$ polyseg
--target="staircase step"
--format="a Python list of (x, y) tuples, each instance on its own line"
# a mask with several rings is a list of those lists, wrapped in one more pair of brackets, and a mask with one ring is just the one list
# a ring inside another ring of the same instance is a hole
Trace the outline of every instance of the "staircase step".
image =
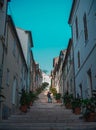
[[(82, 130), (84, 129), (85, 130), (92, 130), (90, 129), (95, 130), (96, 130), (96, 125), (94, 124), (91, 125), (87, 123), (88, 124), (83, 123), (85, 124), (79, 123), (80, 124), (68, 123), (19, 123), (15, 124), (17, 123), (14, 123), (10, 124), (5, 124), (7, 125), (3, 124), (1, 125), (0, 123), (0, 130), (10, 130), (8, 129), (12, 130), (11, 129), (21, 130), (25, 129), (23, 130), (42, 130), (40, 129), (45, 130), (80, 130), (78, 129)], [(83, 129), (80, 129), (81, 128)]]
[[(96, 122), (85, 122), (83, 119), (79, 118), (83, 115), (76, 115), (72, 113), (72, 110), (65, 109), (65, 108), (63, 105), (61, 108), (61, 104), (54, 103), (50, 104), (42, 102), (42, 99), (38, 99), (34, 104), (28, 111), (27, 113), (23, 113), (19, 111), (18, 110), (17, 114), (12, 115), (7, 119), (9, 120), (4, 120), (0, 122), (0, 130), (96, 130)], [(42, 97), (42, 94), (41, 95)], [(43, 100), (44, 102), (44, 99)], [(38, 101), (39, 100), (41, 101)]]

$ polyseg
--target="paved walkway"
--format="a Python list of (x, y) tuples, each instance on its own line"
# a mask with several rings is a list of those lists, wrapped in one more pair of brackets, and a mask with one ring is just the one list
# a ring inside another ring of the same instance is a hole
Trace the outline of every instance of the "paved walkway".
[(21, 113), (20, 111), (16, 114), (12, 115), (8, 120), (3, 120), (5, 121), (0, 122), (0, 130), (96, 130), (96, 122), (85, 122), (81, 119), (79, 119), (79, 116), (81, 115), (77, 115), (73, 114), (71, 110), (67, 110), (61, 103), (56, 103), (56, 102), (53, 98), (53, 102), (51, 103), (47, 103), (47, 100), (46, 91), (43, 91), (39, 96), (38, 100), (35, 101), (33, 105), (28, 111), (25, 115), (25, 113)]

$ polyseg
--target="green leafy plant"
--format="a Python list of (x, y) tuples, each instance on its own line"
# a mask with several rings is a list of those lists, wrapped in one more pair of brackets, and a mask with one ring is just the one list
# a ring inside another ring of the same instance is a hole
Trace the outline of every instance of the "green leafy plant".
[(67, 103), (70, 103), (71, 104), (73, 100), (73, 95), (72, 94), (68, 94), (67, 92), (63, 95), (62, 100), (63, 98), (63, 102), (66, 106)]
[(68, 92), (66, 92), (63, 96), (63, 98), (62, 96), (63, 102), (64, 104), (67, 109), (71, 109), (72, 107), (71, 102), (72, 104), (73, 99), (73, 95), (72, 94), (68, 94)]
[(74, 98), (72, 101), (72, 108), (81, 107), (82, 103), (82, 99), (78, 98)]
[(23, 88), (22, 91), (20, 94), (21, 94), (20, 101), (20, 105), (23, 106), (21, 105), (26, 105), (27, 103), (27, 99), (28, 101), (27, 97), (28, 99), (27, 94)]
[(50, 88), (51, 94), (52, 92), (54, 97), (57, 93), (57, 92), (56, 88), (51, 86)]
[(24, 90), (23, 89), (21, 93), (20, 104), (23, 105), (29, 105), (32, 100), (33, 103), (35, 99), (36, 101), (37, 97), (37, 94), (35, 92), (29, 91), (31, 92), (27, 92)]
[(21, 94), (20, 101), (20, 108), (19, 109), (23, 112), (27, 112), (27, 107), (28, 109), (27, 103), (28, 105), (28, 99), (26, 91), (23, 89), (22, 90), (20, 93)]
[(43, 84), (42, 82), (42, 87), (46, 87), (50, 84), (46, 82), (45, 82)]
[(73, 113), (77, 114), (77, 115), (81, 113), (82, 100), (83, 99), (78, 98), (74, 98), (71, 104), (72, 104), (72, 107)]
[(43, 82), (45, 83), (41, 83), (43, 84), (38, 88), (35, 90), (35, 94), (37, 95), (41, 93), (48, 85), (48, 83), (47, 82)]
[[(83, 117), (87, 120), (87, 118), (89, 118), (91, 113), (94, 113), (95, 117), (96, 118), (96, 113), (95, 110), (96, 110), (96, 98), (93, 98), (93, 97), (89, 99), (83, 99), (83, 101), (82, 101), (82, 106), (84, 108), (84, 111), (83, 111)], [(95, 120), (96, 120), (96, 119)]]
[(30, 100), (33, 102), (38, 98), (36, 93), (31, 91), (29, 92)]
[(56, 100), (60, 100), (61, 98), (61, 93), (56, 93), (55, 98)]

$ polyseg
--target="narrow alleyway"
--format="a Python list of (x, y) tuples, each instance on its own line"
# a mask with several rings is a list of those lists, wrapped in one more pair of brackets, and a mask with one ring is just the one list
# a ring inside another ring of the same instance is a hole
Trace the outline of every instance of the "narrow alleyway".
[(47, 103), (47, 100), (46, 91), (43, 91), (39, 96), (38, 100), (35, 101), (33, 105), (29, 110), (27, 113), (21, 113), (20, 111), (16, 114), (12, 115), (8, 120), (3, 120), (5, 121), (0, 122), (0, 130), (96, 130), (96, 122), (85, 122), (81, 119), (79, 119), (79, 116), (72, 113), (72, 111), (70, 110), (65, 109), (65, 108), (62, 104), (58, 103), (57, 104), (55, 100), (53, 100), (53, 103)]

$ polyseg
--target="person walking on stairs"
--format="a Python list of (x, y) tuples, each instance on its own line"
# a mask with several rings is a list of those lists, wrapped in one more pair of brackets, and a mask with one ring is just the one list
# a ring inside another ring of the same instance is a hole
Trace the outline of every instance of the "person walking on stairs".
[(48, 103), (52, 103), (52, 99), (51, 94), (48, 90), (47, 96), (48, 98)]

